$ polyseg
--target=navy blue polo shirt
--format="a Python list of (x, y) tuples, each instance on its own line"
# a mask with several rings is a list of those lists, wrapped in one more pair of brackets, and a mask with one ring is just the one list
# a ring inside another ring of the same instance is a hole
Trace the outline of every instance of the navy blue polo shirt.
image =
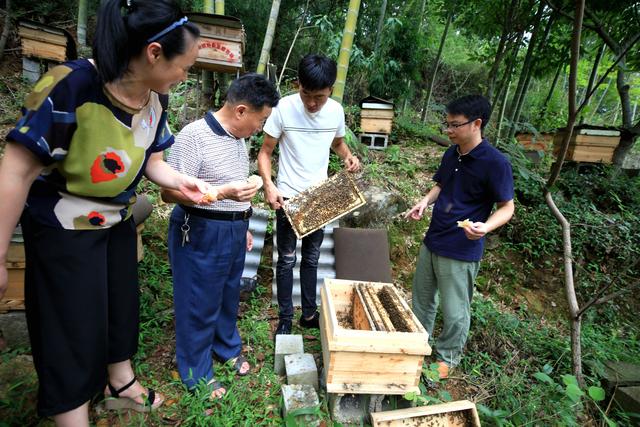
[(457, 226), (457, 221), (462, 221), (468, 218), (473, 222), (486, 222), (495, 203), (511, 201), (514, 196), (512, 168), (506, 156), (490, 144), (487, 140), (483, 139), (481, 143), (466, 155), (458, 156), (457, 145), (453, 145), (444, 154), (439, 168), (433, 177), (434, 181), (440, 185), (441, 190), (434, 206), (430, 225), (423, 241), (430, 251), (438, 255), (462, 261), (481, 261), (485, 239), (471, 240), (466, 237), (463, 229)]

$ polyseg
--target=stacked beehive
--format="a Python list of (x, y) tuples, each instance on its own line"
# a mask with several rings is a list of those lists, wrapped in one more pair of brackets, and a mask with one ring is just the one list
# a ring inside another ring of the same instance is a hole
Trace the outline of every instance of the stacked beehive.
[(394, 105), (392, 102), (375, 97), (369, 96), (360, 101), (361, 114), (360, 129), (361, 127), (360, 141), (366, 145), (373, 149), (384, 149), (388, 144), (388, 138), (392, 129), (394, 114)]

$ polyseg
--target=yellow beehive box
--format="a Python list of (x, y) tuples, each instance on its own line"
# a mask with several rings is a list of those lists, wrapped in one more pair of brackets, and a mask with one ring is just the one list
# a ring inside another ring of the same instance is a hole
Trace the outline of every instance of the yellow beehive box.
[(24, 310), (24, 276), (25, 262), (24, 245), (22, 242), (12, 241), (9, 247), (6, 264), (8, 275), (8, 287), (3, 297), (0, 301), (0, 312), (5, 312), (9, 310)]
[(363, 133), (367, 133), (390, 134), (392, 129), (394, 114), (394, 105), (392, 102), (371, 96), (368, 96), (360, 101), (361, 113), (360, 128)]
[(38, 58), (53, 61), (62, 62), (76, 58), (76, 48), (74, 39), (68, 32), (62, 29), (33, 21), (22, 19), (18, 24), (18, 33), (21, 39), (22, 54), (26, 57)]
[[(326, 388), (329, 393), (381, 394), (403, 394), (409, 392), (420, 393), (419, 384), (424, 357), (432, 352), (428, 342), (428, 334), (405, 302), (397, 293), (392, 284), (333, 279), (326, 279), (321, 291), (321, 306), (320, 327)], [(346, 328), (339, 318), (352, 311), (352, 303), (357, 286), (362, 284), (378, 289), (389, 286), (393, 289), (404, 313), (413, 323), (412, 327), (416, 332), (389, 332), (377, 330), (359, 330)]]
[[(610, 164), (613, 160), (613, 154), (619, 143), (620, 139), (620, 133), (617, 129), (600, 127), (588, 126), (584, 126), (574, 128), (567, 152), (566, 160), (590, 163), (603, 163)], [(555, 135), (553, 140), (554, 144), (554, 155), (558, 155), (563, 138), (565, 134), (564, 130), (560, 130)]]

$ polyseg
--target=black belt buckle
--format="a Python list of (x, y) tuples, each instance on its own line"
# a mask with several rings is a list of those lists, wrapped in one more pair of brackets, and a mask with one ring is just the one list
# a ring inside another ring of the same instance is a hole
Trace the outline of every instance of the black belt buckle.
[(250, 208), (243, 212), (242, 211), (243, 216), (242, 220), (249, 220), (252, 215), (253, 211), (251, 206)]

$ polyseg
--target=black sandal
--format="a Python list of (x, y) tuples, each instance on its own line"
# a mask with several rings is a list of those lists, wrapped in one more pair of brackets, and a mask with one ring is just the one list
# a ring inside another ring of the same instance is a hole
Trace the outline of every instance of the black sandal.
[(147, 395), (143, 397), (145, 403), (137, 403), (134, 399), (127, 397), (121, 397), (118, 395), (133, 385), (137, 381), (135, 376), (129, 383), (117, 390), (108, 382), (108, 388), (111, 396), (106, 396), (105, 407), (108, 410), (112, 410), (131, 409), (138, 412), (149, 412), (156, 409), (153, 405), (156, 400), (156, 395), (154, 390), (150, 388), (147, 388)]
[[(233, 361), (233, 366), (238, 376), (245, 376), (251, 373), (251, 366), (245, 356), (241, 354), (235, 358), (230, 359)], [(242, 366), (246, 362), (249, 367), (246, 372), (242, 372)]]

